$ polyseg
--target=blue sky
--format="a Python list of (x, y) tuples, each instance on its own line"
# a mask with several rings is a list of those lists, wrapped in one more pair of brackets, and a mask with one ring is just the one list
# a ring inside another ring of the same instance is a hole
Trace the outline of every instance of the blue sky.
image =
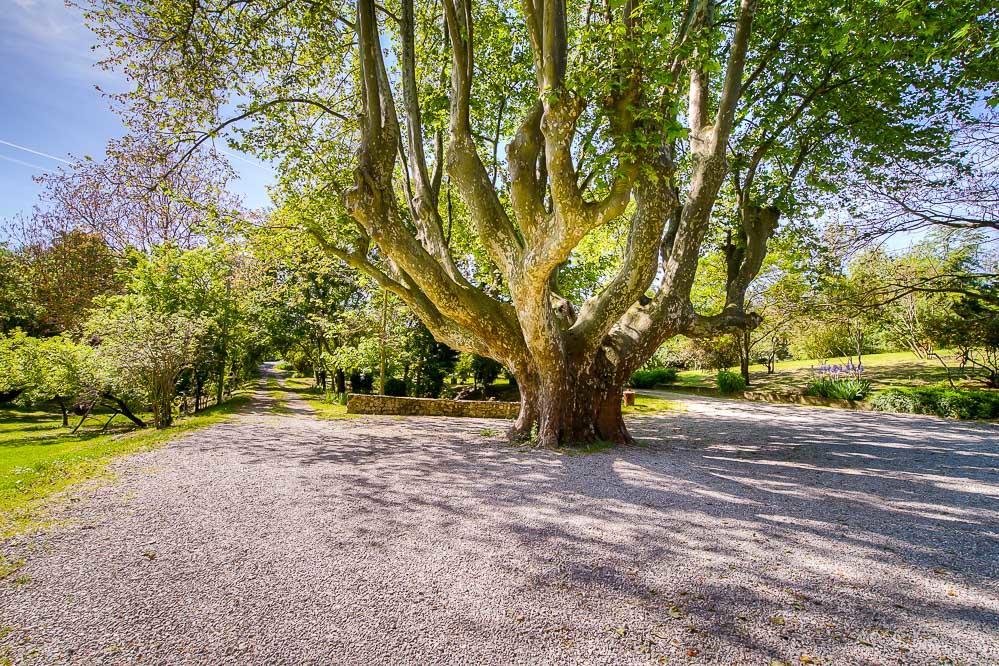
[[(126, 81), (93, 65), (99, 56), (90, 49), (96, 40), (85, 26), (78, 9), (66, 7), (63, 0), (0, 0), (0, 95), (0, 219), (6, 219), (20, 212), (28, 213), (37, 198), (39, 187), (31, 180), (33, 176), (60, 166), (61, 160), (88, 155), (100, 157), (108, 139), (123, 134), (125, 129), (95, 86), (111, 92), (125, 89)], [(273, 178), (270, 169), (233, 158), (232, 164), (241, 177), (231, 187), (252, 208), (269, 204), (266, 188)]]

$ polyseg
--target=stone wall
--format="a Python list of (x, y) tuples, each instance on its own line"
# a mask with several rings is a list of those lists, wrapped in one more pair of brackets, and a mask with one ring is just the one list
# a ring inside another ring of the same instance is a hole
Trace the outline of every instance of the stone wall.
[(742, 394), (742, 397), (749, 400), (815, 406), (820, 406), (867, 411), (871, 409), (869, 403), (862, 401), (856, 401), (825, 398), (817, 396), (808, 396), (798, 393), (763, 391), (747, 391)]
[(739, 393), (724, 395), (720, 394), (717, 388), (672, 385), (660, 390), (733, 399), (740, 398), (752, 401), (761, 401), (774, 403), (795, 404), (814, 406), (820, 406), (867, 411), (871, 410), (870, 403), (863, 401), (853, 401), (833, 399), (814, 396), (806, 396), (799, 392), (786, 392), (749, 390)]
[(359, 394), (350, 394), (347, 404), (347, 412), (351, 414), (369, 414), (423, 416), (438, 416), (515, 419), (519, 411), (519, 402), (481, 401), (459, 401), (443, 399), (417, 398)]

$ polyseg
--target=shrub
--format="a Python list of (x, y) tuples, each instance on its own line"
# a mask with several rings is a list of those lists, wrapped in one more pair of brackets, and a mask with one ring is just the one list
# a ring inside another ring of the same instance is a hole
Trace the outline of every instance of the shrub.
[(812, 380), (805, 389), (805, 395), (842, 400), (863, 400), (871, 390), (871, 382), (860, 378), (836, 379), (829, 377), (819, 377)]
[(401, 379), (394, 377), (386, 378), (384, 389), (383, 387), (383, 394), (387, 396), (403, 397), (406, 396), (406, 383)]
[(871, 408), (877, 411), (901, 413), (918, 413), (916, 400), (903, 390), (894, 388), (877, 392), (872, 398), (870, 402)]
[(475, 384), (480, 386), (487, 387), (493, 383), (498, 377), (503, 368), (500, 363), (490, 358), (477, 355), (473, 355), (470, 365), (473, 375)]
[(675, 368), (668, 367), (649, 370), (640, 370), (635, 372), (631, 377), (629, 381), (629, 385), (634, 388), (651, 388), (660, 385), (670, 384), (676, 381), (677, 377), (677, 371)]
[(720, 394), (732, 394), (744, 391), (746, 387), (746, 383), (741, 374), (735, 373), (724, 369), (719, 371), (716, 380)]
[(930, 414), (946, 417), (966, 419), (990, 419), (999, 418), (999, 393), (988, 391), (971, 391), (957, 390), (945, 387), (918, 387), (916, 388), (891, 388), (877, 393), (871, 400), (871, 407), (878, 411), (905, 413)]
[(325, 400), (327, 403), (341, 405), (346, 405), (349, 399), (349, 394), (345, 392), (343, 393), (332, 392), (326, 394)]
[(351, 372), (350, 377), (350, 383), (352, 392), (357, 393), (371, 393), (374, 381), (374, 378), (372, 374), (356, 370)]

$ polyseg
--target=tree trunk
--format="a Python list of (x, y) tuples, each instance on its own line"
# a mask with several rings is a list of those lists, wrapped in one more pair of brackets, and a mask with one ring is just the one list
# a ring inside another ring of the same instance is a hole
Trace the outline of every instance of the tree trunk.
[(518, 377), (517, 382), (521, 398), (519, 415), (510, 433), (511, 439), (530, 442), (542, 447), (579, 446), (599, 442), (626, 444), (634, 441), (627, 429), (622, 412), (623, 381), (602, 378), (586, 373), (572, 381), (559, 381), (553, 378), (543, 381)]
[(337, 368), (334, 373), (334, 378), (335, 392), (338, 394), (343, 394), (347, 392), (346, 385), (346, 378), (345, 373), (342, 368)]
[(71, 433), (75, 435), (88, 417), (89, 417), (91, 411), (95, 405), (95, 403), (90, 403), (87, 407), (85, 411), (77, 425), (73, 429)]
[(0, 392), (0, 404), (11, 402), (17, 398), (23, 391), (23, 389), (15, 389), (10, 391), (4, 392)]
[(56, 401), (59, 407), (61, 412), (62, 422), (62, 427), (68, 427), (69, 424), (68, 419), (68, 412), (67, 407), (63, 398), (57, 396)]
[(225, 376), (226, 374), (224, 361), (222, 362), (218, 370), (216, 394), (216, 404), (222, 404), (224, 400)]
[(386, 356), (387, 334), (388, 293), (387, 289), (383, 291), (381, 326), (380, 351), (380, 365), (379, 394), (384, 395), (385, 391), (386, 371)]
[(104, 393), (102, 397), (113, 402), (121, 413), (123, 415), (140, 428), (144, 428), (148, 425), (132, 412), (124, 401), (109, 393)]
[(751, 346), (751, 330), (746, 330), (741, 333), (740, 338), (739, 350), (740, 354), (740, 372), (747, 386), (750, 386), (750, 374), (749, 370)]
[(158, 429), (164, 429), (172, 425), (172, 399), (164, 399), (154, 404), (154, 415), (155, 427)]
[(201, 408), (204, 379), (198, 374), (195, 378), (195, 403), (194, 410), (196, 414)]

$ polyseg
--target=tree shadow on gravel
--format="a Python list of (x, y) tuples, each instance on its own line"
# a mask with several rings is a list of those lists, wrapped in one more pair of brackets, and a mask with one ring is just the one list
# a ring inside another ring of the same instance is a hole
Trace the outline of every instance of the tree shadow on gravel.
[(631, 617), (628, 630), (613, 629), (607, 636), (633, 651), (674, 656), (689, 644), (723, 655), (730, 648), (771, 656), (816, 647), (850, 661), (877, 663), (892, 655), (904, 661), (911, 642), (953, 645), (952, 626), (999, 629), (996, 585), (999, 535), (999, 427), (934, 419), (727, 403), (721, 412), (705, 416), (692, 413), (635, 419), (630, 426), (642, 444), (581, 457), (514, 447), (482, 432), (495, 430), (497, 422), (488, 420), (374, 417), (337, 423), (301, 422), (289, 429), (256, 427), (251, 438), (237, 423), (223, 446), (250, 464), (287, 465), (309, 483), (317, 507), (346, 498), (357, 514), (342, 523), (378, 554), (403, 538), (413, 558), (426, 546), (413, 535), (445, 535), (451, 547), (499, 554), (518, 597), (538, 602), (571, 592), (580, 595), (580, 612), (590, 618)]

